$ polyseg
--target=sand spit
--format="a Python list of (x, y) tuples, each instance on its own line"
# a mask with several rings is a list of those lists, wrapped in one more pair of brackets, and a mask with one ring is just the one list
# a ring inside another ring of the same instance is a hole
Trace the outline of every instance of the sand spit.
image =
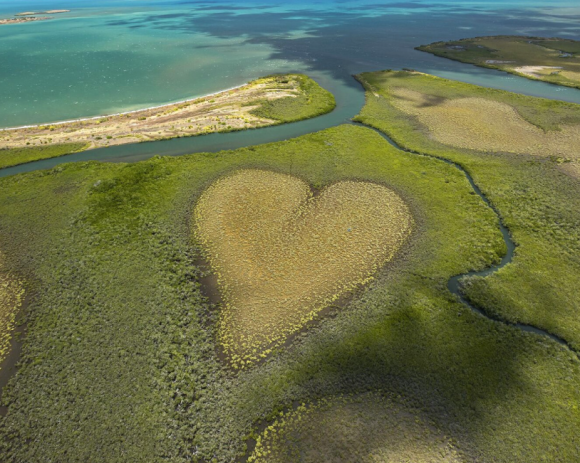
[(55, 9), (51, 10), (34, 12), (36, 11), (29, 11), (17, 13), (14, 18), (0, 19), (0, 25), (17, 24), (25, 23), (30, 22), (41, 21), (53, 19), (53, 17), (43, 16), (38, 15), (51, 15), (70, 12), (72, 10), (60, 9)]
[(241, 86), (207, 96), (149, 108), (115, 114), (47, 124), (12, 128), (0, 130), (0, 149), (18, 148), (67, 143), (87, 143), (90, 149), (100, 147), (219, 132), (261, 127), (278, 123), (275, 121), (255, 116), (251, 112), (259, 107), (262, 101), (297, 96), (301, 92), (299, 80), (294, 76), (289, 76), (285, 83), (280, 83), (274, 78), (263, 78)]
[(15, 16), (30, 16), (44, 14), (57, 14), (70, 12), (72, 10), (60, 9), (52, 9), (54, 10), (50, 10), (38, 12), (31, 12), (33, 11), (17, 13)]
[(53, 19), (54, 18), (48, 17), (27, 16), (25, 17), (13, 18), (9, 19), (0, 19), (0, 25), (17, 24), (25, 23), (30, 22), (41, 21)]

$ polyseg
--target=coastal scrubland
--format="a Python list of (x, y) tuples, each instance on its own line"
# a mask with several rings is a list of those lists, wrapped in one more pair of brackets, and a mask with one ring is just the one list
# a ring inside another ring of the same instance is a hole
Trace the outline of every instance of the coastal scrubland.
[(6, 167), (45, 158), (58, 156), (82, 150), (117, 145), (248, 129), (281, 124), (318, 116), (332, 111), (336, 105), (333, 95), (307, 76), (299, 74), (269, 76), (255, 80), (239, 88), (223, 92), (210, 96), (133, 112), (74, 121), (11, 129), (0, 130), (0, 167)]
[(249, 462), (262, 462), (283, 463), (300, 461), (306, 463), (378, 462), (401, 463), (458, 463), (463, 461), (451, 439), (441, 433), (434, 422), (422, 416), (422, 411), (394, 398), (374, 393), (366, 393), (354, 396), (344, 396), (323, 400), (311, 406), (301, 405), (294, 411), (279, 416), (274, 424), (267, 427), (258, 442)]
[(444, 42), (438, 42), (417, 47), (418, 50), (428, 52), (438, 56), (493, 69), (497, 69), (528, 78), (571, 87), (580, 88), (580, 42), (571, 39), (518, 36), (487, 36)]
[[(462, 172), (440, 160), (397, 150), (371, 129), (346, 125), (286, 141), (220, 153), (158, 158), (133, 164), (75, 163), (0, 179), (0, 246), (17, 272), (33, 285), (26, 318), (28, 325), (19, 369), (1, 395), (8, 412), (0, 420), (0, 450), (5, 462), (83, 461), (100, 462), (230, 462), (251, 453), (252, 438), (260, 436), (260, 424), (288, 414), (291, 427), (305, 407), (315, 428), (291, 428), (320, 431), (320, 440), (336, 438), (327, 417), (339, 416), (338, 426), (347, 433), (355, 431), (344, 421), (355, 414), (362, 430), (393, 423), (392, 413), (402, 425), (387, 441), (372, 441), (382, 456), (415, 440), (416, 457), (433, 446), (467, 461), (522, 462), (536, 461), (569, 462), (579, 459), (580, 361), (569, 349), (543, 336), (522, 331), (474, 313), (446, 289), (450, 277), (497, 263), (506, 251), (495, 213), (476, 195)], [(325, 313), (287, 343), (250, 368), (234, 371), (219, 353), (221, 303), (212, 303), (203, 293), (212, 270), (202, 262), (205, 250), (192, 232), (197, 226), (195, 211), (200, 199), (227, 180), (248, 171), (275, 173), (321, 193), (310, 201), (313, 205), (336, 185), (371, 184), (391, 192), (403, 201), (413, 219), (413, 230), (394, 257), (376, 273), (373, 281), (355, 291), (348, 302)], [(289, 441), (283, 429), (275, 443), (264, 435), (260, 445), (280, 449)], [(553, 161), (534, 156), (534, 164)]]
[(366, 182), (344, 181), (331, 185), (314, 198), (310, 186), (299, 178), (269, 171), (245, 170), (220, 180), (203, 193), (195, 209), (196, 235), (206, 250), (213, 271), (217, 273), (224, 304), (221, 310), (219, 340), (234, 367), (239, 368), (253, 363), (281, 345), (288, 336), (304, 327), (316, 314), (348, 292), (369, 282), (378, 269), (393, 258), (410, 233), (413, 220), (408, 207), (398, 195), (384, 186)]
[(530, 97), (451, 81), (415, 72), (378, 72), (359, 76), (367, 90), (367, 102), (358, 120), (380, 129), (405, 148), (457, 162), (468, 170), (482, 190), (497, 209), (517, 246), (513, 262), (491, 276), (466, 278), (463, 282), (464, 292), (471, 302), (489, 314), (501, 319), (533, 325), (544, 329), (564, 339), (576, 350), (580, 349), (579, 296), (576, 290), (580, 273), (579, 253), (580, 249), (580, 212), (577, 199), (580, 194), (577, 148), (578, 137), (573, 135), (580, 125), (580, 105)]

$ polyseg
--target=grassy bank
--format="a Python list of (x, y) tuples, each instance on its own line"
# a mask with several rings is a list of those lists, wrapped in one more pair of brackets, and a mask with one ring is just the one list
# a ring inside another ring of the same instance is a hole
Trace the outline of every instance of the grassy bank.
[(64, 123), (49, 124), (10, 130), (0, 131), (0, 168), (8, 167), (41, 159), (45, 159), (88, 149), (127, 144), (245, 130), (281, 124), (315, 117), (332, 111), (336, 105), (333, 95), (307, 76), (301, 74), (270, 75), (253, 81), (241, 87), (210, 96), (143, 110)]
[(85, 150), (89, 146), (84, 143), (69, 143), (64, 144), (7, 149), (0, 149), (0, 169), (17, 165), (49, 158), (53, 158)]
[[(352, 126), (342, 126), (292, 140), (223, 153), (161, 158), (133, 164), (74, 163), (49, 170), (0, 179), (0, 246), (18, 274), (24, 276), (35, 291), (27, 311), (29, 327), (24, 344), (21, 367), (3, 394), (9, 412), (0, 421), (0, 448), (5, 462), (169, 462), (204, 461), (231, 462), (244, 451), (244, 441), (261, 419), (275, 416), (293, 404), (376, 390), (422, 416), (422, 423), (437, 422), (436, 436), (447, 436), (470, 458), (496, 462), (573, 461), (578, 458), (580, 364), (570, 352), (548, 339), (495, 323), (469, 311), (445, 289), (450, 276), (496, 263), (506, 250), (493, 214), (480, 200), (459, 170), (439, 161), (397, 151), (371, 130)], [(336, 309), (284, 347), (274, 351), (265, 362), (235, 375), (220, 359), (217, 338), (219, 308), (209, 304), (200, 290), (208, 269), (198, 266), (201, 251), (192, 239), (192, 216), (197, 199), (214, 181), (240, 169), (259, 169), (291, 175), (320, 190), (339, 181), (357, 180), (384, 185), (405, 199), (416, 225), (408, 242), (368, 288), (358, 291), (345, 309)]]
[(580, 88), (580, 42), (571, 39), (516, 36), (490, 36), (471, 38), (446, 42), (438, 42), (417, 47), (418, 50), (430, 53), (442, 57), (487, 68), (496, 69), (532, 79), (570, 87)]
[[(254, 116), (284, 123), (294, 122), (325, 114), (335, 109), (336, 103), (333, 95), (307, 76), (303, 75), (295, 75), (299, 85), (300, 91), (297, 95), (273, 100), (259, 100), (251, 103), (252, 106), (259, 105), (259, 107), (250, 111)], [(283, 75), (281, 76), (273, 76), (275, 82), (278, 84), (286, 82), (288, 77)]]
[[(578, 285), (580, 240), (580, 212), (577, 201), (580, 191), (577, 174), (567, 168), (578, 161), (563, 157), (562, 153), (546, 145), (545, 150), (539, 151), (533, 142), (528, 146), (533, 155), (522, 155), (529, 140), (505, 123), (496, 127), (487, 123), (486, 114), (473, 105), (474, 101), (485, 101), (510, 107), (512, 112), (527, 123), (544, 131), (547, 136), (561, 136), (566, 127), (578, 126), (580, 117), (580, 106), (572, 104), (534, 98), (442, 79), (418, 73), (398, 72), (365, 73), (359, 77), (367, 89), (367, 103), (359, 117), (360, 121), (378, 128), (407, 148), (458, 162), (467, 169), (498, 210), (518, 247), (512, 263), (491, 276), (464, 281), (467, 295), (472, 302), (489, 313), (504, 319), (535, 325), (566, 339), (576, 349), (580, 349), (579, 295), (575, 289)], [(464, 146), (462, 137), (470, 126), (485, 135), (496, 148), (485, 151)], [(472, 109), (460, 112), (462, 120), (449, 116), (449, 108), (462, 106), (462, 101), (469, 101)], [(410, 92), (431, 103), (416, 102), (404, 97)], [(431, 125), (433, 113), (439, 116), (438, 122)], [(568, 139), (564, 137), (564, 142), (576, 143), (576, 138)], [(512, 136), (507, 138), (501, 131), (509, 131)]]

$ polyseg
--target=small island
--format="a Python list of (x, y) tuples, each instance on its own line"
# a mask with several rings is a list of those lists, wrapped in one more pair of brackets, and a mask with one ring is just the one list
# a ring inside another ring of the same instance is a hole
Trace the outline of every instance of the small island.
[(52, 9), (54, 10), (49, 10), (40, 12), (36, 12), (30, 11), (18, 13), (14, 16), (31, 16), (43, 14), (57, 14), (70, 12), (72, 10), (62, 9)]
[(569, 87), (580, 88), (580, 41), (561, 38), (529, 37), (525, 36), (489, 36), (434, 43), (417, 47), (417, 50), (424, 51), (442, 57), (482, 67), (496, 69), (531, 79), (538, 80)]
[(0, 25), (17, 24), (25, 23), (30, 22), (41, 21), (53, 19), (54, 18), (48, 17), (26, 16), (24, 17), (13, 18), (5, 19), (0, 19)]
[(17, 24), (40, 21), (49, 20), (54, 18), (47, 16), (38, 16), (41, 15), (51, 15), (65, 13), (69, 12), (72, 10), (62, 9), (52, 9), (54, 10), (41, 11), (37, 12), (33, 11), (29, 11), (17, 13), (14, 18), (0, 19), (0, 25)]

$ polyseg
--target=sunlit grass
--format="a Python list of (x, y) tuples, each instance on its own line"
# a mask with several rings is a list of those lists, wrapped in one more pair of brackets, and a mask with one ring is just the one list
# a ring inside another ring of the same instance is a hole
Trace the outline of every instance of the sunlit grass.
[[(156, 158), (136, 163), (70, 163), (51, 170), (0, 178), (0, 239), (13, 267), (31, 286), (21, 366), (1, 395), (9, 413), (0, 418), (0, 450), (3, 463), (87, 462), (110, 463), (161, 461), (175, 463), (207, 462), (232, 463), (243, 452), (245, 439), (264, 418), (275, 418), (296, 403), (315, 404), (321, 399), (374, 391), (412, 403), (422, 423), (435, 421), (443, 436), (456, 443), (469, 461), (569, 463), (578, 459), (580, 364), (575, 356), (548, 339), (498, 324), (471, 312), (446, 290), (449, 277), (493, 264), (506, 252), (495, 215), (475, 193), (461, 172), (442, 161), (397, 150), (370, 129), (344, 125), (287, 141), (218, 153)], [(199, 197), (216, 182), (243, 170), (272, 171), (301, 179), (317, 193), (351, 180), (385, 186), (402, 197), (414, 216), (413, 234), (392, 261), (342, 308), (323, 317), (262, 363), (234, 374), (218, 357), (219, 308), (209, 303), (200, 290), (207, 267), (198, 264), (203, 251), (192, 239), (193, 214)], [(506, 167), (494, 157), (482, 155), (481, 162), (500, 178)], [(533, 157), (538, 173), (534, 180), (554, 178), (536, 166), (544, 159)], [(528, 297), (527, 288), (516, 279), (513, 293)], [(531, 204), (544, 207), (532, 189)], [(564, 227), (552, 229), (553, 235), (565, 232)], [(550, 272), (567, 273), (551, 265)], [(528, 213), (519, 200), (514, 205)], [(535, 252), (541, 260), (549, 253)], [(529, 188), (529, 175), (521, 185)]]
[(0, 131), (0, 168), (56, 157), (75, 152), (109, 146), (158, 140), (248, 130), (311, 118), (330, 112), (335, 106), (334, 96), (309, 77), (302, 74), (283, 74), (259, 78), (237, 89), (222, 92), (214, 95), (132, 112), (55, 124), (47, 124)]
[(429, 95), (405, 88), (395, 87), (391, 92), (393, 105), (402, 111), (417, 118), (427, 129), (431, 137), (441, 143), (450, 146), (487, 152), (527, 154), (545, 157), (559, 157), (576, 161), (580, 161), (580, 124), (562, 124), (559, 130), (545, 130), (527, 121), (518, 113), (517, 108), (501, 101), (491, 98), (465, 96), (457, 98), (449, 98), (436, 104), (432, 102)]
[(67, 144), (60, 144), (9, 149), (0, 149), (0, 168), (4, 168), (26, 163), (45, 159), (57, 157), (81, 151), (87, 148), (87, 143), (69, 143)]

